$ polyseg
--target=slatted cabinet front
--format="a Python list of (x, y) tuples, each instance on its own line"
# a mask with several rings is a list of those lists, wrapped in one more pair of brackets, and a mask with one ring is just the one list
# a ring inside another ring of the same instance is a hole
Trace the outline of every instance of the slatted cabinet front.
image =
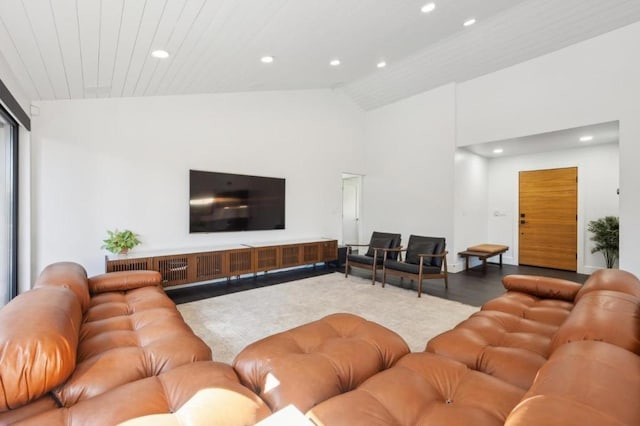
[(207, 281), (284, 268), (331, 261), (337, 258), (337, 240), (332, 240), (257, 247), (237, 248), (195, 253), (175, 254), (159, 256), (106, 259), (106, 272), (137, 270), (156, 270), (162, 274), (162, 282), (165, 287), (177, 285)]

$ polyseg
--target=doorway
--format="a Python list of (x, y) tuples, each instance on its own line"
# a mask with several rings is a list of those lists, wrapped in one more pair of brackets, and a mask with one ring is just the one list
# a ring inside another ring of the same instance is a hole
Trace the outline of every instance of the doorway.
[(351, 244), (359, 243), (360, 231), (361, 201), (362, 175), (346, 174), (342, 174), (342, 194), (343, 198), (342, 211), (342, 244), (353, 243)]
[(573, 271), (577, 271), (577, 226), (578, 222), (577, 211), (578, 173), (577, 167), (527, 171), (519, 171), (519, 264)]

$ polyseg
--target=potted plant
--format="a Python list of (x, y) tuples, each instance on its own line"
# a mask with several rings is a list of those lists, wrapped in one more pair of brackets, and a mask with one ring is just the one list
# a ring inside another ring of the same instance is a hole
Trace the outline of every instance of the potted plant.
[(104, 244), (101, 248), (115, 254), (127, 254), (129, 250), (141, 243), (137, 234), (129, 230), (120, 231), (116, 229), (115, 231), (107, 230), (108, 238), (103, 240)]
[(616, 216), (608, 216), (595, 220), (588, 223), (588, 231), (594, 234), (590, 239), (595, 242), (595, 246), (591, 249), (591, 253), (602, 252), (604, 256), (607, 268), (613, 268), (614, 265), (619, 256), (619, 218)]

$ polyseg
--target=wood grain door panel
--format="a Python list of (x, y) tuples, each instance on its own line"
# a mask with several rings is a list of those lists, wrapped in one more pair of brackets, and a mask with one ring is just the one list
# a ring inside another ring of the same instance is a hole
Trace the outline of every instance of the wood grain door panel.
[(519, 173), (519, 210), (520, 214), (519, 235), (519, 264), (575, 271), (577, 264), (577, 167), (569, 168), (531, 171), (524, 171)]

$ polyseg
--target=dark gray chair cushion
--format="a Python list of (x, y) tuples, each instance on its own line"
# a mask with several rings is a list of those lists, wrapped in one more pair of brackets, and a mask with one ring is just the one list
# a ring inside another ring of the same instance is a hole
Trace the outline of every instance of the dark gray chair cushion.
[[(401, 241), (401, 234), (387, 233), (374, 231), (372, 235), (368, 250), (366, 255), (373, 256), (374, 254), (373, 248), (395, 248), (400, 247)], [(388, 259), (397, 260), (399, 252), (389, 252), (387, 256)], [(381, 240), (390, 240), (389, 245), (384, 245), (387, 244)], [(383, 252), (379, 252), (380, 257), (382, 257)]]
[[(408, 263), (419, 264), (419, 254), (438, 254), (443, 252), (445, 248), (445, 238), (437, 237), (430, 237), (411, 235), (409, 239), (405, 261)], [(442, 266), (443, 258), (441, 257), (424, 258), (424, 264), (428, 264), (439, 268)]]
[[(416, 239), (411, 236), (407, 249), (405, 261), (411, 264), (419, 264), (420, 260), (419, 254), (434, 254), (438, 243), (428, 240)], [(424, 258), (424, 264), (431, 265), (432, 258)]]
[[(375, 249), (384, 249), (391, 248), (392, 238), (380, 237), (372, 237), (370, 242), (368, 251), (366, 252), (366, 256), (373, 257)], [(383, 253), (384, 252), (380, 251), (378, 256), (382, 257)]]
[[(413, 264), (404, 262), (400, 262), (392, 260), (388, 260), (384, 263), (386, 268), (400, 271), (408, 273), (417, 274), (419, 273), (419, 264)], [(440, 274), (442, 268), (424, 264), (423, 267), (423, 274)]]
[[(373, 265), (374, 261), (373, 256), (361, 255), (353, 254), (349, 254), (348, 259), (350, 263), (357, 263), (369, 265)], [(383, 257), (382, 256), (378, 256), (377, 260), (376, 258), (376, 264), (381, 265), (383, 261)]]

